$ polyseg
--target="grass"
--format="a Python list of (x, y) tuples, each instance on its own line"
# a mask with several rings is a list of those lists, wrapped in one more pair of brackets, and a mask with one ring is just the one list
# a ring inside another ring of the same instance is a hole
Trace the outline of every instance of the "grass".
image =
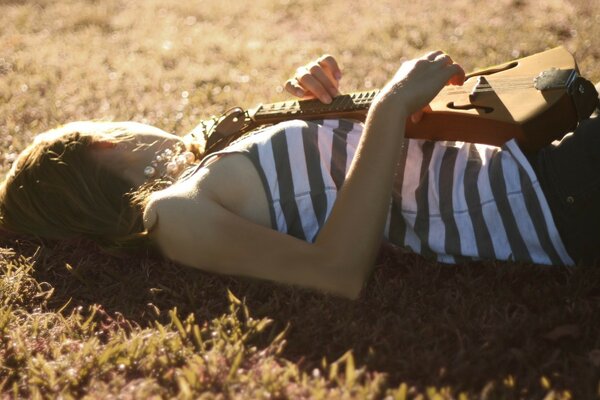
[[(565, 269), (491, 262), (445, 267), (396, 249), (384, 252), (360, 299), (353, 302), (310, 291), (268, 283), (206, 274), (151, 257), (115, 258), (84, 242), (46, 243), (27, 238), (3, 237), (0, 242), (0, 391), (3, 397), (124, 398), (566, 398), (600, 397), (600, 269)], [(65, 122), (85, 119), (138, 120), (184, 135), (201, 119), (236, 105), (248, 106), (285, 99), (281, 86), (296, 67), (325, 52), (336, 55), (344, 68), (343, 88), (349, 91), (381, 86), (402, 60), (436, 48), (444, 48), (468, 70), (495, 64), (561, 44), (576, 54), (582, 74), (595, 82), (600, 80), (599, 59), (600, 15), (594, 2), (503, 0), (494, 3), (386, 0), (375, 2), (257, 0), (250, 2), (186, 1), (0, 0), (0, 163), (3, 172), (35, 134)]]

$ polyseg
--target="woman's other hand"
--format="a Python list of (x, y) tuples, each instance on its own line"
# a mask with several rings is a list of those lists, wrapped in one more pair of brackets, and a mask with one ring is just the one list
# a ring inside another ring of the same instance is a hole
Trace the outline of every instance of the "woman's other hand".
[(316, 60), (305, 65), (297, 69), (293, 77), (286, 82), (285, 86), (285, 90), (298, 97), (305, 99), (318, 98), (321, 102), (329, 104), (335, 96), (339, 95), (339, 84), (342, 74), (338, 64), (334, 57), (330, 55), (323, 55)]
[(423, 112), (428, 110), (430, 101), (434, 98), (445, 85), (463, 85), (465, 78), (465, 72), (462, 67), (454, 62), (451, 57), (441, 51), (434, 51), (416, 59), (405, 62), (380, 92), (373, 103), (379, 103), (391, 101), (398, 102), (415, 123), (421, 119)]

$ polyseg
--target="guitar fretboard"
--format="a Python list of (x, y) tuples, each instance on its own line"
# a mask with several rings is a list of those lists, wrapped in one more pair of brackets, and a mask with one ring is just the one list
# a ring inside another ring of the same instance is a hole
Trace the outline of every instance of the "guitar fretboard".
[(377, 90), (340, 95), (334, 98), (331, 104), (325, 104), (316, 99), (310, 100), (294, 100), (262, 105), (257, 109), (253, 117), (256, 121), (269, 120), (274, 118), (299, 117), (318, 115), (325, 115), (331, 113), (337, 113), (354, 112), (368, 109), (375, 97), (380, 92)]

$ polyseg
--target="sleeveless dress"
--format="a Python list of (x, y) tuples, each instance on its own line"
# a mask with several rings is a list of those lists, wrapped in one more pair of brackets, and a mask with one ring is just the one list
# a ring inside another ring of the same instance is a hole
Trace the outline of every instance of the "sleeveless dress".
[[(554, 222), (547, 202), (534, 171), (513, 139), (501, 147), (468, 143), (405, 139), (402, 159), (398, 165), (384, 236), (387, 240), (440, 262), (449, 263), (480, 259), (512, 260), (539, 264), (572, 265), (573, 261), (565, 249)], [(354, 155), (363, 130), (363, 124), (351, 120), (295, 121), (281, 123), (261, 130), (234, 143), (222, 151), (206, 156), (201, 165), (217, 154), (242, 153), (251, 160), (262, 181), (268, 201), (272, 228), (310, 242), (314, 241), (330, 213)]]

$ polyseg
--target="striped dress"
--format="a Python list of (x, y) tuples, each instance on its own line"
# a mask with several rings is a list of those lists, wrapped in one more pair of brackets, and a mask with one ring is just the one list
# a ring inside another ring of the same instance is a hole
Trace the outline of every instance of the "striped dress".
[[(436, 142), (406, 138), (402, 159), (398, 165), (384, 236), (391, 242), (446, 264), (478, 259), (512, 260), (541, 264), (572, 265), (573, 261), (566, 251), (553, 220), (549, 207), (533, 170), (514, 140), (500, 147), (459, 142)], [(289, 121), (262, 130), (233, 144), (219, 153), (241, 153), (247, 155), (259, 173), (268, 199), (272, 228), (310, 242), (314, 241), (330, 213), (350, 165), (363, 130), (362, 124), (347, 120), (325, 120), (321, 121)]]

